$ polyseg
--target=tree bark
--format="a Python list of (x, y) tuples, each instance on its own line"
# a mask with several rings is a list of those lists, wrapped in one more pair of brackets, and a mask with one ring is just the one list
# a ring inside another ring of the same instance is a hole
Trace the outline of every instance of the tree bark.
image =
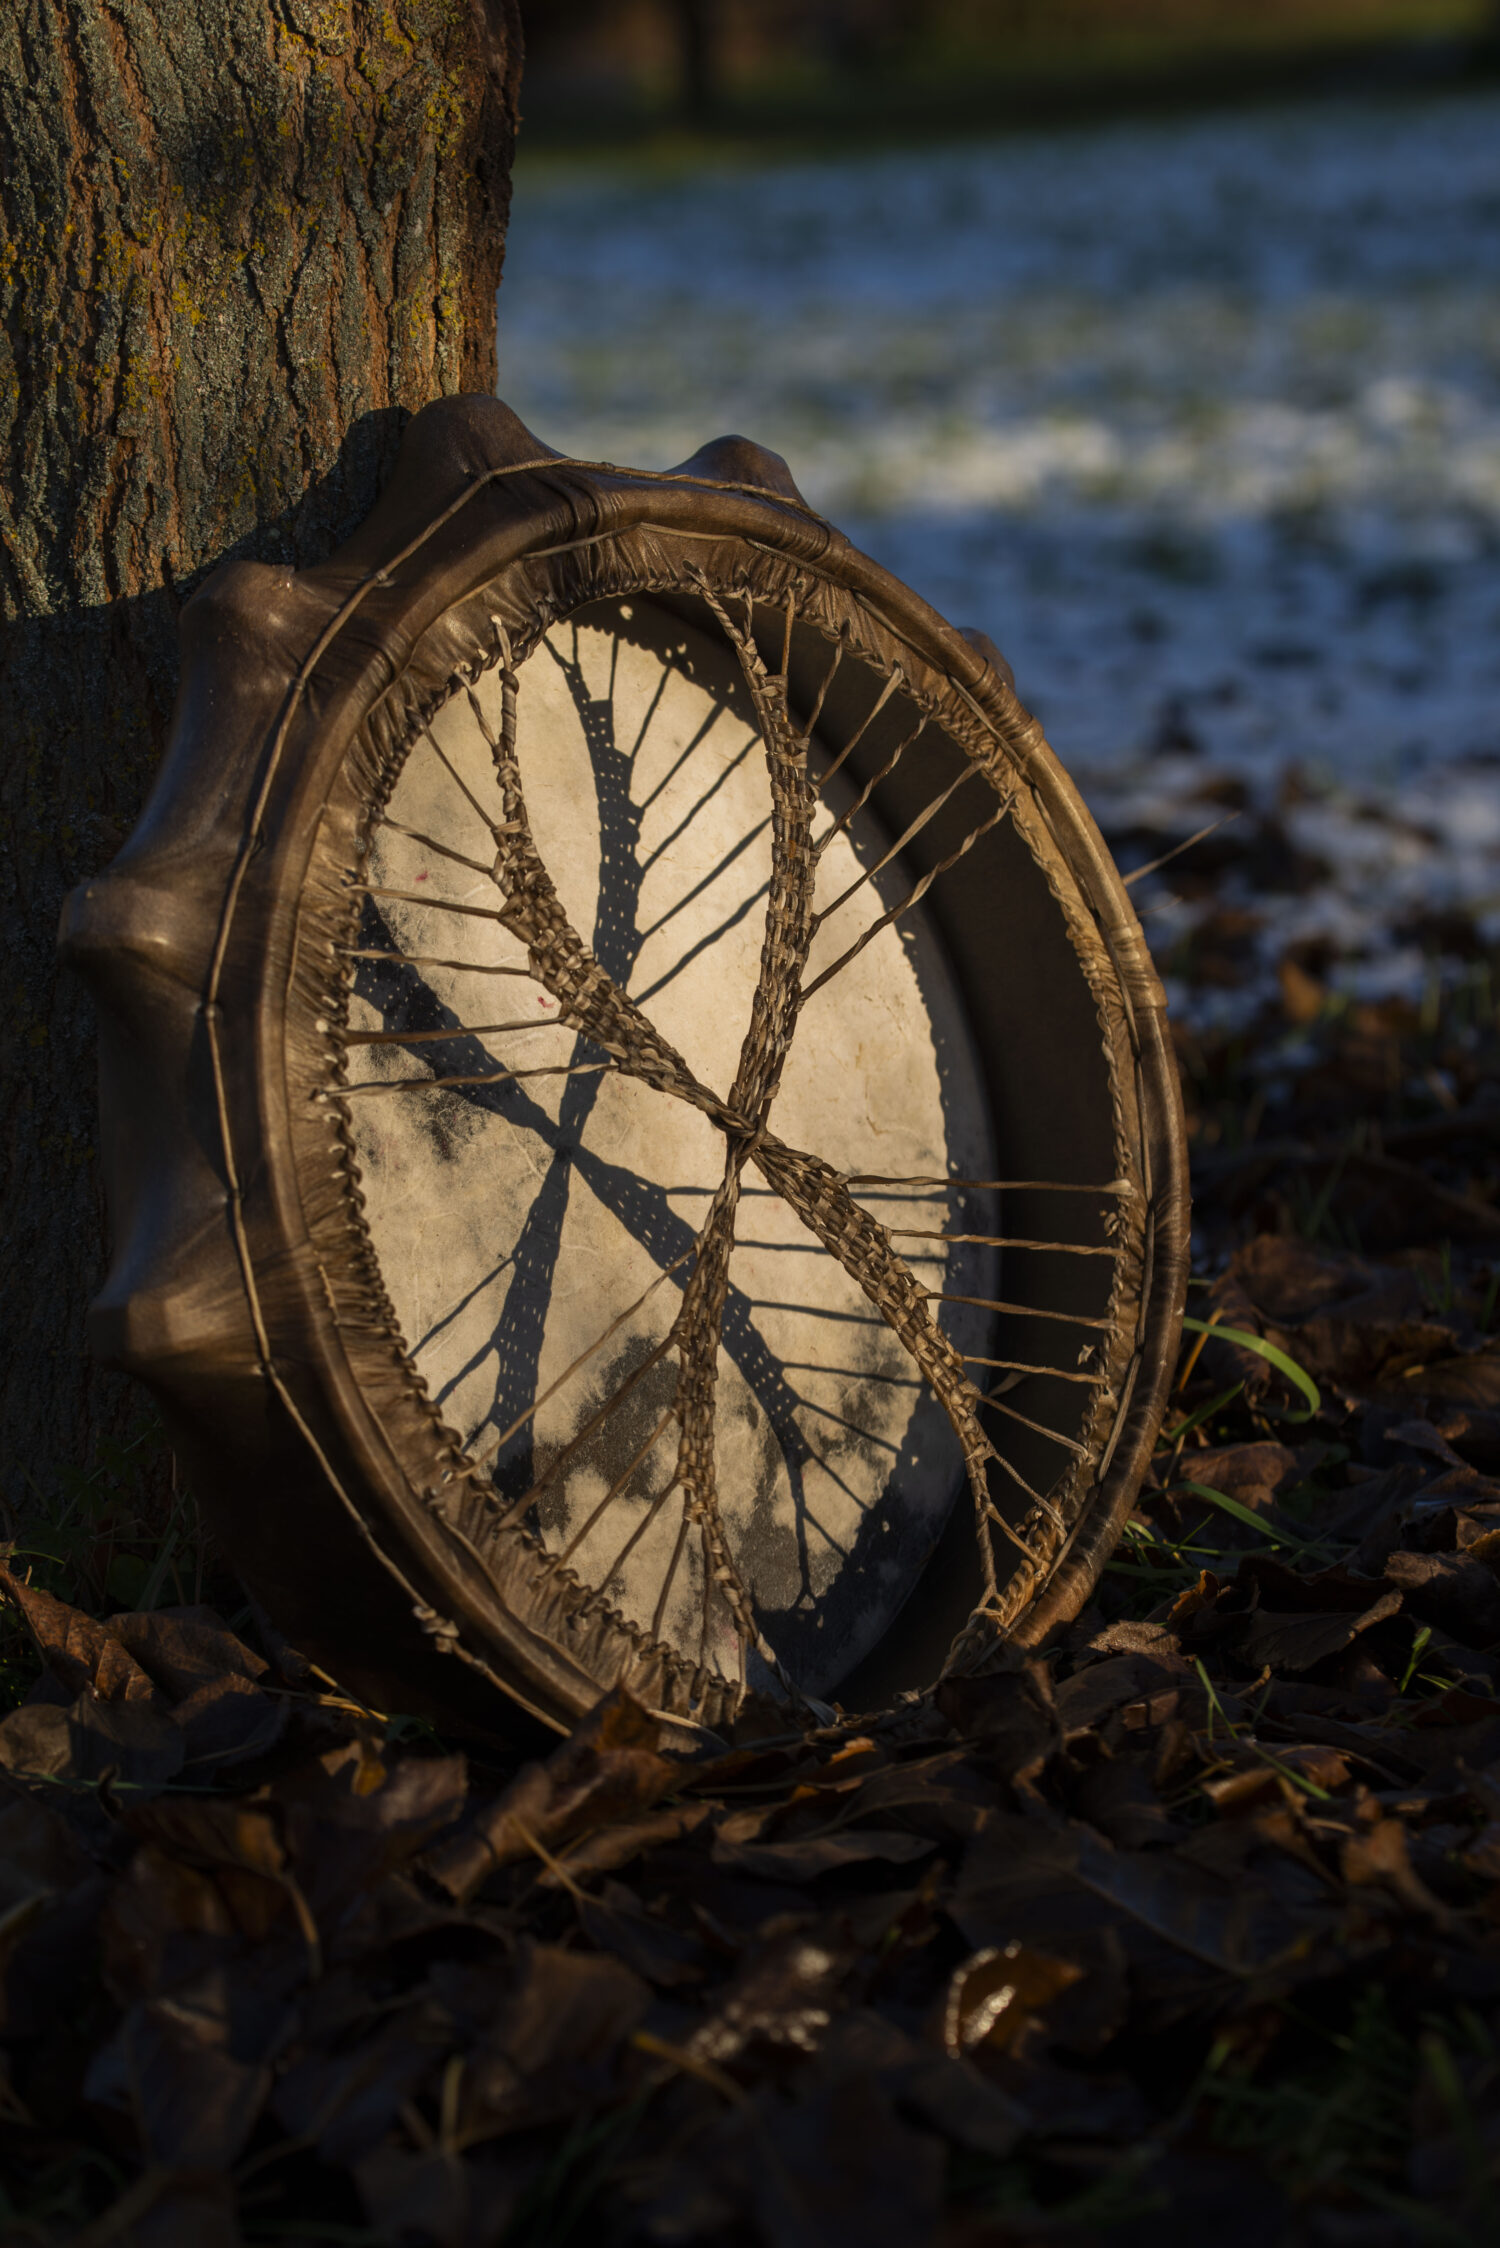
[(94, 1140), (92, 1022), (83, 992), (53, 961), (62, 895), (109, 860), (133, 825), (163, 746), (176, 684), (176, 615), (196, 581), (230, 556), (310, 562), (326, 556), (370, 509), (408, 414), (438, 394), (495, 389), (495, 296), (503, 255), (522, 51), (515, 0), (0, 0), (0, 902), (7, 933), (0, 1092), (0, 1438), (10, 1506), (46, 1498), (140, 1407), (87, 1364), (81, 1319), (104, 1259)]
[(703, 121), (715, 107), (718, 92), (715, 0), (673, 0), (680, 62), (680, 97), (684, 113), (692, 120)]

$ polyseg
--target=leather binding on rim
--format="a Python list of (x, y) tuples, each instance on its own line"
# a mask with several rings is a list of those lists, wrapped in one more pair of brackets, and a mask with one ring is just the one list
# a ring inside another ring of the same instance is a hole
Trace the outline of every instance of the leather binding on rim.
[[(1002, 1425), (1003, 1470), (977, 1469), (976, 1511), (959, 1502), (893, 1631), (838, 1689), (849, 1707), (878, 1707), (948, 1668), (983, 1668), (1002, 1639), (1032, 1645), (1083, 1605), (1128, 1513), (1158, 1427), (1177, 1346), (1186, 1274), (1186, 1147), (1162, 995), (1126, 893), (1096, 830), (993, 653), (968, 641), (805, 507), (776, 455), (728, 438), (664, 477), (566, 461), (541, 445), (496, 400), (459, 398), (429, 408), (410, 426), (394, 482), (358, 535), (327, 564), (303, 573), (240, 563), (217, 572), (184, 611), (184, 677), (167, 759), (139, 828), (109, 871), (68, 900), (62, 949), (99, 993), (104, 1152), (115, 1258), (91, 1315), (94, 1350), (153, 1389), (218, 1537), (275, 1623), (355, 1690), (397, 1706), (497, 1722), (496, 1688), (544, 1723), (565, 1728), (615, 1682), (667, 1715), (716, 1728), (785, 1726), (797, 1685), (761, 1663), (749, 1687), (631, 1619), (509, 1510), (426, 1391), (366, 1226), (348, 1086), (349, 956), (360, 948), (361, 868), (414, 741), (451, 697), (501, 675), (523, 694), (526, 660), (557, 621), (638, 600), (742, 640), (764, 735), (779, 708), (791, 742), (824, 687), (815, 753), (860, 762), (860, 727), (882, 682), (934, 732), (926, 775), (979, 767), (993, 802), (979, 842), (934, 815), (907, 855), (949, 910), (944, 931), (993, 1076), (1001, 1177), (1089, 1185), (1113, 1200), (1098, 1247), (1006, 1268), (1027, 1299), (1006, 1330), (1008, 1354), (1057, 1366), (1059, 1319), (1099, 1335), (1088, 1379), (1070, 1376), (1065, 1468), (1013, 1410)], [(907, 1282), (846, 1184), (773, 1141), (768, 1111), (727, 1126), (712, 1094), (705, 1112), (836, 1253), (890, 1320)], [(649, 1030), (614, 993), (568, 1001), (597, 1038), (647, 1039)], [(1010, 1197), (1005, 1224), (1057, 1225), (1051, 1186)], [(915, 801), (875, 774), (872, 800), (893, 833)], [(997, 959), (990, 916), (1002, 891), (1016, 920)], [(710, 1570), (713, 1498), (693, 1510), (684, 1491)], [(721, 1598), (737, 1598), (731, 1555)]]

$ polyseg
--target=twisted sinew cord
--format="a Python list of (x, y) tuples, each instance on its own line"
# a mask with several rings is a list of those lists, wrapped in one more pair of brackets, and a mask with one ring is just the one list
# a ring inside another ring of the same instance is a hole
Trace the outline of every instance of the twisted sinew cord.
[[(497, 1456), (546, 1403), (565, 1386), (646, 1303), (659, 1288), (691, 1259), (693, 1251), (689, 1249), (660, 1271), (642, 1293), (597, 1336), (495, 1440), (490, 1457)], [(668, 1336), (630, 1378), (631, 1387), (655, 1364), (669, 1343)], [(627, 1387), (613, 1393), (606, 1409), (610, 1409), (628, 1393)]]
[[(707, 1583), (721, 1592), (739, 1633), (773, 1663), (727, 1549), (713, 1481), (713, 1386), (739, 1183), (750, 1158), (887, 1316), (962, 1416), (971, 1474), (991, 1453), (978, 1422), (979, 1396), (925, 1308), (926, 1295), (892, 1251), (880, 1227), (852, 1203), (836, 1173), (774, 1140), (765, 1123), (795, 1026), (798, 984), (811, 933), (811, 795), (806, 772), (807, 734), (789, 718), (784, 677), (768, 674), (744, 628), (716, 601), (720, 622), (737, 650), (765, 742), (773, 797), (773, 876), (759, 978), (735, 1086), (726, 1101), (699, 1084), (683, 1060), (613, 984), (571, 927), (531, 838), (515, 747), (515, 681), (508, 649), (503, 647), (501, 731), (496, 737), (471, 690), (470, 706), (490, 745), (501, 794), (496, 880), (504, 901), (493, 916), (525, 944), (533, 975), (557, 998), (562, 1019), (609, 1053), (622, 1070), (701, 1109), (727, 1134), (725, 1172), (698, 1237), (698, 1262), (674, 1331), (679, 1363), (679, 1477), (685, 1518), (698, 1523)], [(687, 1543), (680, 1535), (668, 1568), (666, 1594)], [(707, 1646), (707, 1605), (699, 1645)]]
[[(616, 1066), (608, 1061), (577, 1064), (542, 1066), (519, 1070), (498, 1069), (491, 1071), (363, 1081), (339, 1087), (339, 1097), (386, 1095), (500, 1084), (528, 1079), (594, 1075), (612, 1072)], [(313, 1097), (324, 1102), (334, 1096), (319, 1090)], [(446, 1035), (454, 1037), (466, 1034), (453, 1032)]]
[(862, 1175), (852, 1175), (846, 1182), (852, 1190), (874, 1187), (907, 1187), (946, 1192), (953, 1189), (967, 1189), (1012, 1192), (1060, 1192), (1134, 1199), (1139, 1191), (1129, 1180), (1117, 1180), (1100, 1185), (1086, 1183), (1037, 1180), (989, 1180), (931, 1174)]
[(1071, 1255), (1113, 1257), (1118, 1253), (1111, 1244), (1093, 1245), (1040, 1241), (1031, 1238), (967, 1232), (936, 1231), (910, 1228), (889, 1228), (892, 1238), (934, 1240), (949, 1243), (968, 1243)]
[[(699, 1109), (726, 1134), (725, 1168), (694, 1246), (695, 1264), (672, 1330), (501, 1518), (519, 1520), (668, 1348), (675, 1350), (680, 1371), (675, 1401), (565, 1549), (569, 1559), (621, 1494), (674, 1420), (679, 1428), (677, 1467), (604, 1575), (609, 1583), (675, 1493), (682, 1493), (682, 1521), (658, 1594), (652, 1633), (659, 1634), (694, 1525), (703, 1559), (698, 1664), (708, 1664), (713, 1597), (720, 1595), (736, 1628), (743, 1690), (745, 1649), (752, 1644), (786, 1687), (791, 1683), (764, 1636), (727, 1546), (715, 1477), (715, 1383), (742, 1176), (749, 1162), (861, 1287), (944, 1405), (960, 1439), (972, 1490), (988, 1601), (999, 1591), (989, 1531), (1005, 1536), (1034, 1576), (1039, 1561), (988, 1496), (990, 1459), (1060, 1529), (1059, 1510), (1000, 1456), (983, 1432), (979, 1412), (997, 1410), (1082, 1457), (1085, 1447), (976, 1389), (963, 1371), (966, 1362), (1052, 1376), (1056, 1367), (960, 1357), (933, 1319), (929, 1304), (947, 1300), (1028, 1314), (1035, 1307), (926, 1290), (892, 1246), (893, 1234), (853, 1201), (849, 1188), (1059, 1187), (1065, 1182), (976, 1181), (921, 1176), (844, 1178), (818, 1159), (786, 1146), (769, 1133), (768, 1120), (804, 998), (831, 981), (880, 931), (908, 910), (1010, 810), (1008, 796), (803, 992), (800, 984), (816, 929), (893, 860), (977, 769), (970, 766), (926, 805), (876, 866), (865, 871), (820, 915), (811, 904), (819, 853), (852, 813), (814, 847), (811, 826), (817, 792), (808, 775), (808, 743), (844, 651), (839, 641), (809, 717), (798, 725), (788, 704), (785, 653), (790, 646), (795, 595), (788, 595), (781, 670), (769, 672), (755, 643), (750, 598), (741, 623), (703, 578), (699, 588), (735, 651), (755, 709), (772, 789), (772, 867), (760, 968), (734, 1084), (724, 1100), (699, 1083), (681, 1056), (612, 981), (572, 928), (531, 837), (516, 751), (516, 679), (509, 645), (498, 617), (503, 712), (497, 737), (471, 687), (468, 701), (493, 757), (503, 817), (492, 820), (430, 732), (427, 738), (498, 848), (492, 869), (392, 819), (389, 827), (494, 881), (502, 902), (490, 907), (371, 884), (354, 884), (367, 894), (498, 923), (527, 947), (527, 967), (453, 961), (453, 969), (530, 976), (554, 996), (560, 1012), (547, 1023), (492, 1024), (468, 1035), (496, 1035), (562, 1024), (604, 1049), (609, 1061), (493, 1075), (493, 1079), (617, 1070)], [(1071, 1254), (1116, 1254), (1112, 1249), (1005, 1236), (897, 1229), (912, 1239), (974, 1242)], [(492, 1082), (491, 1074), (425, 1077), (343, 1089), (355, 1093)], [(350, 1043), (413, 1045), (466, 1034), (455, 1031), (355, 1034)], [(497, 1449), (604, 1344), (618, 1319), (500, 1439)], [(893, 677), (829, 773), (842, 763), (900, 683)], [(348, 948), (353, 956), (422, 962), (422, 956)], [(885, 764), (888, 773), (928, 722), (924, 719)], [(1054, 1312), (1048, 1316), (1106, 1329), (1110, 1321)], [(1102, 1375), (1064, 1372), (1060, 1378), (1099, 1388)], [(1130, 1192), (1116, 1182), (1087, 1192)]]
[(524, 1517), (544, 1490), (550, 1487), (606, 1419), (633, 1391), (670, 1347), (673, 1337), (669, 1334), (616, 1391), (593, 1414), (549, 1463), (545, 1471), (531, 1487), (507, 1509), (501, 1518), (501, 1527), (507, 1527)]
[[(495, 877), (506, 902), (499, 918), (526, 945), (535, 975), (558, 1000), (563, 1019), (612, 1053), (620, 1066), (651, 1084), (681, 1093), (712, 1113), (726, 1108), (696, 1084), (679, 1054), (622, 997), (570, 925), (531, 837), (516, 751), (516, 686), (508, 645), (503, 642), (501, 734), (494, 736), (471, 689), (470, 706), (492, 748), (505, 818), (494, 829), (499, 843)], [(670, 1336), (680, 1362), (677, 1397), (650, 1444), (674, 1417), (679, 1425), (678, 1470), (672, 1486), (683, 1493), (683, 1520), (659, 1594), (653, 1630), (659, 1632), (690, 1529), (696, 1523), (702, 1544), (704, 1584), (699, 1664), (706, 1662), (714, 1589), (726, 1599), (743, 1645), (748, 1639), (779, 1672), (774, 1650), (764, 1641), (726, 1546), (714, 1483), (713, 1395), (738, 1183), (754, 1127), (737, 1131), (730, 1144), (724, 1178), (697, 1239), (697, 1260)], [(767, 1035), (777, 1016), (774, 985), (764, 973), (746, 1044), (750, 1062), (742, 1061), (728, 1109), (736, 1123), (761, 1095), (767, 1052), (777, 1077), (784, 1048)], [(640, 1463), (638, 1458), (605, 1498), (614, 1499)], [(769, 917), (787, 917), (784, 902), (774, 897)]]
[(344, 1047), (398, 1046), (437, 1043), (463, 1037), (479, 1038), (564, 1027), (558, 1017), (514, 1019), (494, 1024), (456, 1025), (417, 1031), (370, 1031), (343, 1033), (339, 1041)]
[(418, 967), (434, 967), (473, 974), (514, 976), (533, 981), (529, 967), (505, 963), (491, 963), (414, 954), (390, 948), (344, 946), (335, 948), (345, 958)]
[(1048, 1377), (1075, 1384), (1097, 1388), (1108, 1386), (1108, 1377), (1104, 1374), (1073, 1371), (1047, 1365), (968, 1354), (964, 1355), (964, 1364), (980, 1365), (1025, 1376)]

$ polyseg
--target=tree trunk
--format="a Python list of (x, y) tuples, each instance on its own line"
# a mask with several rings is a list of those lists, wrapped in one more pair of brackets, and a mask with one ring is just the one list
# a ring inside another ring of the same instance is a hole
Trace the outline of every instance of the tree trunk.
[(686, 116), (697, 121), (706, 118), (715, 106), (718, 92), (714, 0), (674, 0), (679, 53), (680, 99)]
[(197, 580), (229, 556), (310, 562), (329, 554), (371, 507), (407, 416), (437, 394), (495, 389), (495, 296), (503, 254), (522, 51), (515, 0), (3, 0), (0, 69), (0, 890), (7, 927), (0, 1135), (0, 1433), (10, 1505), (48, 1497), (138, 1405), (86, 1363), (81, 1318), (104, 1261), (93, 1125), (93, 1025), (83, 991), (53, 961), (59, 907), (67, 887), (105, 865), (134, 823), (164, 743), (176, 683), (176, 615)]

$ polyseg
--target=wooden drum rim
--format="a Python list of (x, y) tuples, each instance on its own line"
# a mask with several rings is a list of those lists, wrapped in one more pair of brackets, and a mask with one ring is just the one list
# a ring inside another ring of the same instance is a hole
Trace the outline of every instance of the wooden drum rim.
[[(215, 1384), (236, 1395), (241, 1457), (212, 1516), (278, 1622), (277, 1547), (321, 1489), (345, 1527), (327, 1533), (348, 1587), (325, 1587), (330, 1660), (408, 1706), (443, 1704), (446, 1655), (550, 1725), (564, 1728), (616, 1681), (659, 1710), (724, 1730), (740, 1715), (734, 1690), (625, 1622), (520, 1535), (486, 1555), (474, 1533), (488, 1502), (412, 1371), (357, 1208), (351, 1141), (329, 1089), (330, 944), (348, 931), (349, 840), (423, 719), (500, 655), (493, 618), (502, 618), (518, 666), (547, 627), (599, 598), (691, 592), (691, 569), (725, 591), (746, 582), (764, 603), (801, 577), (816, 632), (845, 627), (871, 667), (900, 663), (919, 708), (928, 697), (959, 747), (1018, 779), (1018, 823), (1059, 904), (1100, 1013), (1119, 1144), (1140, 1186), (1140, 1264), (1130, 1323), (1114, 1336), (1118, 1400), (1093, 1485), (1030, 1588), (1013, 1577), (1009, 1609), (956, 1653), (961, 1666), (982, 1668), (1001, 1636), (1032, 1645), (1081, 1608), (1117, 1538), (1150, 1454), (1175, 1358), (1187, 1271), (1185, 1132), (1162, 994), (1124, 886), (1085, 807), (1007, 680), (967, 639), (803, 506), (776, 458), (729, 439), (661, 479), (551, 457), (497, 401), (465, 398), (430, 407), (410, 428), (394, 483), (357, 536), (326, 565), (298, 574), (239, 564), (211, 579), (187, 611), (187, 660), (172, 749), (143, 823), (110, 872), (71, 900), (64, 948), (108, 999), (144, 958), (178, 995), (177, 1046), (194, 1057), (197, 1145), (217, 1177), (220, 1224), (157, 1281), (162, 1301), (217, 1274), (218, 1328), (168, 1349), (135, 1329), (147, 1195), (123, 1158), (109, 1180), (124, 1245), (95, 1320), (105, 1353), (152, 1384), (209, 1498)], [(168, 945), (145, 924), (192, 827), (200, 912)], [(215, 793), (185, 777), (212, 720), (229, 747)], [(282, 1476), (280, 1529), (247, 1530), (255, 1477)], [(105, 1135), (141, 1090), (114, 1080), (105, 1040)], [(320, 1641), (315, 1586), (292, 1599), (292, 1636)], [(356, 1652), (369, 1633), (386, 1639), (364, 1662)], [(195, 1209), (215, 1199), (198, 1176)]]

